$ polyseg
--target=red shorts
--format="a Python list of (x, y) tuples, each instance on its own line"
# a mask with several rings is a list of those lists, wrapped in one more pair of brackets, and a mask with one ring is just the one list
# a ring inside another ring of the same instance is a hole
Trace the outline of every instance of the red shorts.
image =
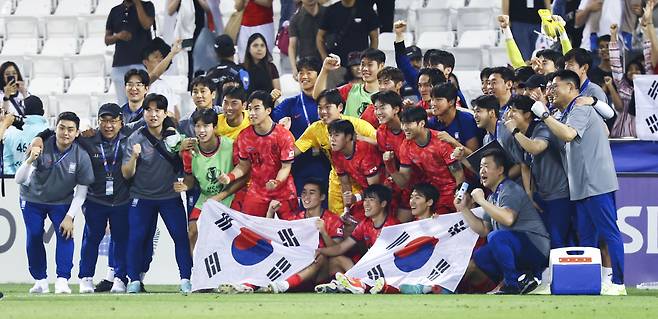
[[(259, 196), (253, 196), (252, 197), (250, 193), (247, 197), (250, 199), (243, 201), (241, 213), (242, 212), (249, 215), (261, 217), (265, 217), (267, 213), (271, 199), (263, 198)], [(297, 197), (293, 199), (285, 200), (280, 200), (281, 206), (278, 211), (277, 214), (280, 219), (287, 220), (293, 220), (297, 219), (295, 214), (298, 210), (298, 202)]]

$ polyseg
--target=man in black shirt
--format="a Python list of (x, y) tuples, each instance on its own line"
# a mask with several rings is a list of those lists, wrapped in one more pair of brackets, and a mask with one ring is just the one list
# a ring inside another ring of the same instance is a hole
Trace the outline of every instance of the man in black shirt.
[[(215, 85), (214, 90), (217, 92), (222, 92), (222, 87), (225, 82), (230, 79), (231, 81), (238, 79), (246, 91), (249, 87), (249, 73), (242, 66), (235, 63), (234, 61), (235, 49), (233, 40), (227, 35), (223, 34), (216, 37), (214, 47), (220, 63), (214, 67), (207, 70), (206, 75), (213, 83)], [(217, 94), (214, 105), (222, 105), (222, 98), (221, 94)]]
[(535, 49), (538, 35), (536, 32), (540, 32), (541, 20), (537, 12), (540, 9), (550, 8), (551, 3), (550, 0), (503, 0), (502, 4), (503, 14), (509, 15), (511, 23), (510, 26), (515, 40), (524, 60), (529, 60), (532, 56), (532, 54)]
[(155, 9), (152, 2), (148, 2), (139, 0), (124, 0), (121, 4), (112, 8), (108, 16), (106, 24), (105, 44), (109, 46), (115, 44), (115, 49), (112, 66), (111, 77), (114, 83), (117, 97), (117, 104), (122, 105), (128, 101), (124, 90), (124, 74), (131, 69), (144, 69), (141, 58), (143, 50), (152, 38), (150, 29), (154, 24)]

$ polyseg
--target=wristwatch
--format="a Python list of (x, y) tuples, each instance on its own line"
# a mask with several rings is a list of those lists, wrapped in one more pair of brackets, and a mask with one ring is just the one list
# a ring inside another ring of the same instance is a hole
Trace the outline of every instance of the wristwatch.
[(550, 116), (549, 112), (545, 111), (544, 114), (543, 112), (540, 118), (542, 121), (549, 117)]
[(593, 102), (589, 105), (594, 106), (597, 104), (598, 100), (596, 97), (592, 96), (591, 98), (593, 99)]

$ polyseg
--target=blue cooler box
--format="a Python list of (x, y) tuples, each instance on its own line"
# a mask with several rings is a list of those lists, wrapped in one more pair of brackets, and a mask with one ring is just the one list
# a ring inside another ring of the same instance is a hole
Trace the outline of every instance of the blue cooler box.
[(601, 257), (599, 249), (590, 247), (568, 247), (564, 248), (552, 249), (550, 253), (550, 262), (549, 266), (552, 278), (551, 283), (551, 293), (555, 295), (599, 295), (601, 290)]

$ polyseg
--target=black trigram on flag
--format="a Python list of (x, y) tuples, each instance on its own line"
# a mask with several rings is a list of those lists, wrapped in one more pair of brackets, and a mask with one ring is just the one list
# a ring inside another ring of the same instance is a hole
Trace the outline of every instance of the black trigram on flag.
[(651, 98), (655, 100), (658, 95), (658, 81), (653, 81), (649, 90), (647, 93)]
[(443, 259), (441, 259), (433, 269), (427, 278), (432, 281), (436, 279), (442, 274), (450, 268), (450, 264), (449, 264)]
[(285, 247), (298, 246), (300, 246), (300, 244), (296, 238), (291, 228), (287, 228), (289, 229), (284, 229), (277, 232), (282, 242)]
[(380, 265), (378, 265), (374, 267), (369, 271), (368, 270), (367, 275), (370, 280), (378, 280), (376, 279), (385, 277), (384, 273)]
[(389, 250), (404, 243), (404, 242), (410, 238), (410, 236), (405, 232), (404, 232), (390, 244), (385, 248), (388, 250)]
[(656, 132), (658, 132), (658, 116), (655, 114), (653, 114), (653, 115), (645, 119), (645, 121), (651, 133), (653, 134)]
[(221, 218), (214, 222), (217, 227), (223, 231), (225, 231), (232, 227), (232, 220), (233, 220), (228, 214), (224, 213), (223, 212)]
[(465, 224), (464, 220), (460, 220), (459, 222), (452, 226), (448, 229), (448, 233), (452, 236), (450, 237), (454, 236), (467, 228)]
[(214, 252), (213, 254), (205, 258), (204, 260), (208, 276), (208, 278), (211, 278), (216, 274), (221, 271), (221, 269), (217, 252)]
[(272, 281), (274, 281), (282, 276), (291, 266), (291, 264), (283, 257), (276, 263), (274, 267), (271, 268), (267, 274), (267, 277)]

